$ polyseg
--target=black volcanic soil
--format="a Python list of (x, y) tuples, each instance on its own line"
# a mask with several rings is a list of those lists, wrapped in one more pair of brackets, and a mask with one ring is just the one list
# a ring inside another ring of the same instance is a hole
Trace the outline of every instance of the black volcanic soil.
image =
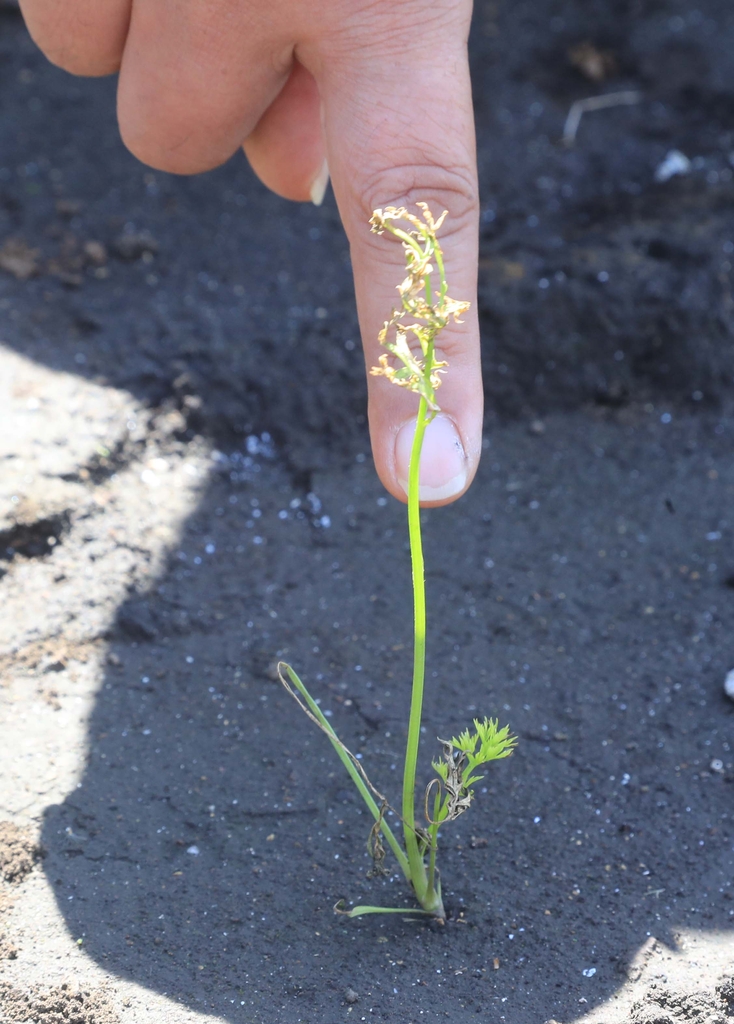
[[(674, 949), (682, 932), (732, 929), (734, 707), (722, 690), (734, 660), (734, 305), (734, 12), (725, 0), (682, 1), (478, 3), (472, 42), (482, 201), (480, 301), (485, 347), (487, 415), (484, 459), (475, 487), (456, 506), (424, 515), (431, 634), (423, 769), (438, 749), (433, 737), (460, 731), (474, 714), (497, 715), (521, 736), (516, 756), (494, 767), (472, 810), (444, 834), (441, 862), (449, 920), (444, 927), (399, 917), (348, 921), (331, 913), (337, 899), (411, 904), (400, 880), (368, 881), (367, 819), (331, 749), (272, 678), (278, 657), (292, 661), (379, 787), (398, 797), (410, 673), (410, 590), (403, 508), (381, 494), (368, 454), (364, 387), (347, 248), (335, 208), (290, 205), (265, 192), (238, 157), (216, 172), (187, 180), (150, 172), (123, 150), (114, 122), (114, 81), (76, 81), (44, 62), (12, 9), (0, 8), (0, 333), (3, 345), (42, 365), (131, 393), (172, 445), (216, 448), (207, 486), (161, 572), (144, 592), (134, 586), (104, 638), (111, 651), (91, 716), (82, 785), (38, 819), (46, 873), (69, 931), (105, 971), (232, 1022), (278, 1024), (483, 1018), (520, 1024), (574, 1019), (610, 999), (624, 983), (632, 956), (651, 936)], [(732, 1014), (732, 974), (712, 978), (702, 997), (647, 993), (631, 1015), (638, 1023), (723, 1020)], [(22, 564), (70, 545), (81, 509), (55, 520), (41, 507), (36, 521), (5, 537), (4, 584)], [(584, 114), (573, 148), (559, 142), (570, 103), (589, 95), (638, 89), (638, 104)], [(124, 446), (84, 467), (89, 488), (135, 457)], [(690, 159), (688, 173), (658, 182), (655, 173), (672, 149)], [(48, 596), (28, 591), (42, 624)], [(91, 996), (89, 1022), (105, 1017)]]

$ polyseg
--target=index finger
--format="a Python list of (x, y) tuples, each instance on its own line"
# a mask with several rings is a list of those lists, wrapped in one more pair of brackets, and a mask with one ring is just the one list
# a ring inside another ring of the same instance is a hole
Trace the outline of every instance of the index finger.
[[(368, 222), (373, 209), (402, 205), (417, 213), (416, 202), (426, 201), (434, 215), (449, 211), (441, 236), (450, 295), (473, 304), (460, 325), (452, 323), (442, 331), (436, 345), (449, 366), (437, 397), (442, 411), (427, 432), (422, 459), (421, 497), (424, 504), (444, 504), (457, 498), (471, 483), (480, 455), (483, 399), (476, 306), (476, 285), (479, 212), (472, 104), (466, 51), (469, 5), (462, 1), (444, 6), (441, 14), (424, 20), (417, 31), (414, 20), (367, 45), (355, 46), (345, 67), (337, 61), (325, 64), (318, 77), (323, 100), (326, 146), (334, 190), (350, 244), (359, 317), (367, 368), (377, 364), (381, 350), (376, 336), (398, 300), (396, 287), (404, 277), (404, 253), (391, 237), (371, 234)], [(417, 397), (382, 378), (370, 376), (369, 381), (369, 416), (375, 466), (383, 483), (393, 495), (404, 501), (408, 459), (417, 408)]]

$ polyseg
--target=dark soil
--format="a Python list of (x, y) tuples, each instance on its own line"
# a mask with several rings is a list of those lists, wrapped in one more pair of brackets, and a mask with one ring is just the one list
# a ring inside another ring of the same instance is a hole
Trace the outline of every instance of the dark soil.
[[(572, 1019), (607, 1001), (622, 986), (635, 953), (650, 937), (673, 949), (685, 930), (730, 932), (734, 918), (734, 708), (721, 687), (734, 661), (734, 386), (734, 173), (734, 11), (725, 0), (534, 1), (478, 4), (472, 45), (483, 209), (481, 284), (488, 416), (484, 458), (476, 484), (458, 505), (425, 515), (430, 637), (424, 770), (437, 744), (479, 714), (497, 715), (521, 736), (516, 756), (494, 767), (471, 812), (444, 833), (441, 864), (449, 919), (444, 927), (409, 918), (410, 899), (398, 878), (368, 881), (367, 819), (330, 747), (273, 680), (277, 658), (292, 660), (379, 787), (397, 799), (410, 674), (410, 591), (403, 508), (383, 498), (368, 457), (364, 386), (347, 247), (334, 207), (291, 206), (264, 192), (241, 160), (189, 181), (147, 171), (122, 149), (114, 121), (114, 82), (73, 80), (43, 61), (14, 13), (0, 6), (0, 250), (1, 339), (30, 359), (128, 391), (149, 410), (149, 431), (172, 445), (216, 445), (211, 480), (164, 570), (148, 589), (134, 586), (108, 634), (108, 666), (89, 725), (87, 762), (81, 786), (44, 815), (44, 868), (70, 932), (105, 970), (224, 1019), (250, 1023), (463, 1020), (471, 1013), (514, 1024)], [(732, 1015), (731, 972), (690, 997), (651, 991), (632, 1012), (636, 1023), (723, 1020)], [(72, 508), (8, 528), (0, 572), (63, 550), (82, 513)], [(584, 115), (574, 148), (559, 143), (568, 106), (579, 97), (635, 88), (641, 103)], [(92, 489), (136, 458), (136, 440), (101, 453), (74, 478)], [(347, 921), (331, 911), (337, 899), (406, 906), (406, 916)], [(603, 55), (604, 81), (592, 81), (571, 59), (585, 41)], [(655, 170), (673, 148), (691, 158), (689, 174), (656, 183)]]
[(41, 853), (40, 847), (34, 840), (28, 829), (22, 829), (8, 821), (0, 821), (0, 879), (11, 884), (20, 883), (32, 870), (36, 862), (40, 859)]

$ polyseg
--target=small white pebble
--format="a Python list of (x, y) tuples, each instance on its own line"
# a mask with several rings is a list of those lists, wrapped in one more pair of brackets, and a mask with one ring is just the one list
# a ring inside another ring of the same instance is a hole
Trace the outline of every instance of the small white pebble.
[(188, 847), (186, 852), (193, 856), (197, 856), (201, 853), (197, 845), (193, 845)]
[(734, 700), (734, 668), (728, 672), (724, 684), (724, 690), (726, 694), (730, 699)]
[(593, 977), (596, 973), (596, 968), (592, 967), (588, 968), (582, 970), (583, 976), (588, 978)]
[(657, 183), (662, 183), (677, 175), (685, 175), (690, 172), (692, 165), (690, 159), (678, 149), (674, 149), (669, 151), (664, 159), (657, 167), (655, 173), (655, 179)]

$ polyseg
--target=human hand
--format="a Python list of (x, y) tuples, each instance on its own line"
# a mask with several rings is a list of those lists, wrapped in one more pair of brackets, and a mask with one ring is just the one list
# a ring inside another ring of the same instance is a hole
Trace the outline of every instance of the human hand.
[[(224, 162), (242, 145), (257, 176), (273, 191), (292, 200), (322, 201), (329, 174), (351, 249), (358, 309), (367, 368), (379, 362), (378, 332), (397, 300), (396, 284), (403, 277), (401, 248), (368, 228), (372, 209), (426, 202), (437, 216), (445, 208), (450, 214), (441, 237), (451, 295), (473, 303), (464, 323), (445, 327), (439, 354), (451, 365), (438, 395), (442, 411), (427, 431), (421, 470), (421, 495), (424, 505), (444, 505), (462, 494), (473, 478), (481, 449), (482, 394), (476, 300), (478, 205), (472, 105), (466, 48), (472, 0), (215, 0), (20, 0), (29, 32), (51, 61), (77, 75), (105, 75), (119, 70), (118, 115), (123, 142), (141, 161), (163, 171), (182, 174), (200, 173)], [(376, 470), (389, 492), (405, 501), (416, 397), (378, 377), (369, 377), (369, 420)]]

